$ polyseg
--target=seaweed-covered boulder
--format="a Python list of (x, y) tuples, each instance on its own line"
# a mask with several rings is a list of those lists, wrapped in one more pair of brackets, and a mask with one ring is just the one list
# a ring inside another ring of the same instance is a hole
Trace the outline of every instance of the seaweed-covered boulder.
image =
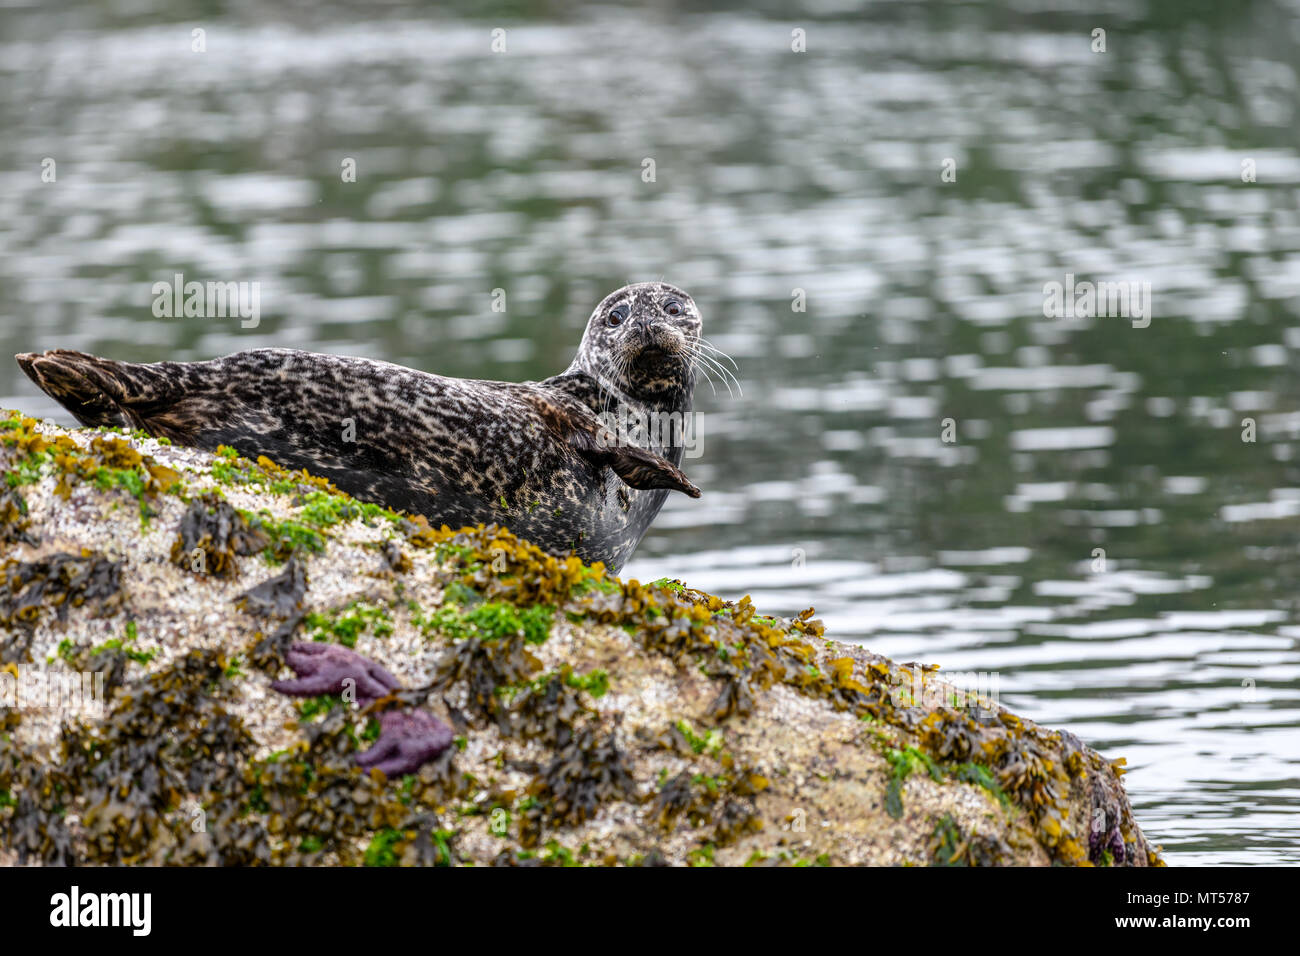
[(555, 559), (497, 527), (450, 530), (350, 498), (319, 479), (221, 449), (216, 455), (111, 431), (69, 431), (10, 412), (0, 417), (0, 863), (485, 865), (1158, 864), (1159, 856), (1136, 825), (1120, 780), (1121, 769), (1066, 733), (1046, 730), (985, 699), (964, 699), (927, 667), (901, 664), (827, 638), (811, 610), (790, 621), (760, 616), (747, 598), (734, 603), (670, 582), (621, 581), (574, 558)]

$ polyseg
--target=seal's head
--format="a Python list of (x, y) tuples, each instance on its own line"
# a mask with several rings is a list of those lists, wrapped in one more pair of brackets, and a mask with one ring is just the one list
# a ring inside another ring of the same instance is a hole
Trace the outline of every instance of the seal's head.
[(688, 397), (694, 386), (695, 358), (698, 353), (702, 323), (695, 301), (681, 289), (663, 282), (644, 282), (625, 286), (606, 296), (591, 314), (575, 365), (632, 398), (678, 404), (683, 393)]

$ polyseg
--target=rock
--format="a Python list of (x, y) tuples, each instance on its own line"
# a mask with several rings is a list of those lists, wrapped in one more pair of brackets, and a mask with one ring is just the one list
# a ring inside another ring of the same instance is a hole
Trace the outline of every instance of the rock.
[(1159, 864), (1135, 820), (1120, 780), (1123, 761), (1109, 762), (1069, 733), (1049, 731), (987, 700), (963, 700), (929, 668), (902, 664), (826, 638), (811, 609), (792, 621), (760, 617), (748, 599), (730, 603), (672, 582), (623, 582), (574, 558), (555, 559), (497, 527), (451, 530), (351, 499), (322, 480), (221, 450), (215, 455), (112, 431), (71, 430), (0, 412), (0, 863), (565, 865)]

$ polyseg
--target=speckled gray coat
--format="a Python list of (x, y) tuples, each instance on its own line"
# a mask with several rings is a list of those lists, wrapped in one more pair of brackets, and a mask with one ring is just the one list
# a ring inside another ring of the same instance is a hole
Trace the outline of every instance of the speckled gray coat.
[(129, 427), (209, 450), (225, 443), (246, 456), (265, 455), (282, 466), (309, 470), (359, 498), (425, 515), (436, 527), (498, 522), (556, 555), (571, 552), (618, 570), (632, 554), (672, 488), (698, 497), (700, 493), (679, 469), (683, 451), (680, 435), (643, 436), (634, 444), (619, 441), (604, 423), (609, 415), (690, 415), (701, 322), (692, 298), (671, 285), (657, 282), (629, 285), (607, 296), (591, 315), (577, 356), (566, 372), (539, 383), (506, 383), (449, 378), (368, 359), (277, 349), (250, 350), (205, 362), (139, 364), (114, 361), (67, 350), (16, 356), (26, 374), (84, 424)]

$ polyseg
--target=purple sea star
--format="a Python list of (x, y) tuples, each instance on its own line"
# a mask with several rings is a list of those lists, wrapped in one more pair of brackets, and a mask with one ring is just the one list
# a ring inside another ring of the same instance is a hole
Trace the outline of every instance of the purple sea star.
[(342, 693), (349, 687), (348, 680), (355, 689), (356, 702), (362, 704), (375, 700), (401, 688), (400, 682), (388, 671), (376, 663), (342, 646), (315, 642), (296, 642), (286, 652), (286, 662), (299, 676), (293, 679), (272, 681), (272, 689), (289, 696), (313, 696)]
[[(325, 643), (296, 642), (286, 652), (286, 661), (298, 676), (292, 679), (272, 681), (272, 689), (290, 696), (313, 696), (343, 693), (346, 689), (355, 688), (356, 703), (364, 705), (402, 689), (400, 681), (380, 665), (344, 647)], [(422, 709), (393, 709), (379, 712), (380, 736), (372, 747), (355, 759), (364, 770), (379, 769), (388, 776), (412, 773), (425, 763), (443, 753), (453, 743), (452, 729)]]
[(451, 728), (426, 711), (418, 709), (405, 710), (389, 709), (379, 715), (381, 733), (375, 744), (368, 750), (357, 757), (357, 762), (364, 770), (378, 769), (390, 776), (412, 773), (425, 763), (440, 755), (452, 744), (453, 736)]

